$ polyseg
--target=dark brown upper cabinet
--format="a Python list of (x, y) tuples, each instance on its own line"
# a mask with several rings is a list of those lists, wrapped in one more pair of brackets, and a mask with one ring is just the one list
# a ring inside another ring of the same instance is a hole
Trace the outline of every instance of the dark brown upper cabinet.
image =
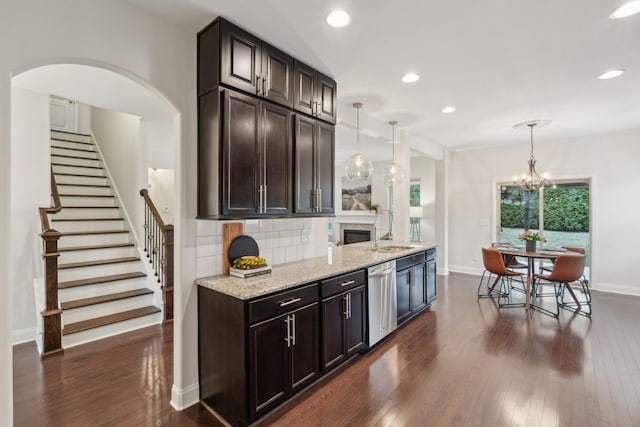
[(336, 121), (337, 109), (336, 101), (337, 97), (336, 82), (332, 79), (308, 66), (298, 61), (295, 61), (294, 68), (294, 90), (293, 105), (296, 110), (328, 122), (335, 124)]
[(221, 84), (261, 97), (291, 108), (293, 104), (293, 67), (294, 61), (292, 57), (254, 36), (246, 31), (223, 19), (218, 19), (210, 26), (200, 32), (198, 50), (199, 54), (198, 81), (198, 93), (201, 95)]
[(295, 124), (295, 157), (294, 212), (298, 214), (334, 214), (334, 161), (335, 133), (334, 126), (300, 115), (296, 115)]

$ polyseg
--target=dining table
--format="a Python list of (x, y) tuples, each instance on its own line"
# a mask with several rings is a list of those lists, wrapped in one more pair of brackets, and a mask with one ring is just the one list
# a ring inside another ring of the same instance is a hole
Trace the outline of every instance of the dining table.
[(535, 272), (535, 259), (548, 259), (553, 261), (562, 255), (576, 256), (580, 256), (582, 255), (563, 248), (540, 248), (535, 251), (527, 251), (525, 247), (510, 246), (512, 247), (497, 247), (496, 249), (505, 257), (511, 256), (514, 257), (527, 258), (527, 276), (525, 298), (525, 310), (528, 311), (531, 306), (531, 288)]

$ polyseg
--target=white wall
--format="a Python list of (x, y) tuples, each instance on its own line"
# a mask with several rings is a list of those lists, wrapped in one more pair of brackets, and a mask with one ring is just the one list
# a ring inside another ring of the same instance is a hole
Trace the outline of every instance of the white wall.
[[(585, 137), (548, 143), (535, 143), (534, 152), (539, 172), (549, 171), (556, 179), (592, 178), (592, 236), (591, 283), (595, 289), (640, 295), (640, 285), (637, 280), (637, 243), (640, 239), (640, 228), (637, 224), (640, 207), (637, 187), (640, 180), (640, 169), (636, 166), (640, 155), (640, 129), (623, 132)], [(525, 170), (529, 156), (529, 144), (451, 153), (449, 180), (450, 221), (449, 226), (450, 270), (469, 272), (478, 272), (482, 270), (480, 249), (496, 239), (496, 213), (495, 188), (497, 182), (510, 182), (512, 176)]]
[(91, 130), (91, 106), (80, 102), (76, 102), (77, 114), (77, 132), (84, 134), (90, 134)]
[(436, 161), (425, 156), (411, 158), (411, 180), (417, 180), (420, 185), (420, 204), (422, 208), (422, 216), (420, 222), (420, 233), (421, 241), (425, 243), (436, 243), (436, 229), (438, 225), (436, 218)]
[(140, 212), (141, 204), (139, 192), (141, 188), (146, 187), (147, 177), (145, 172), (144, 180), (140, 180), (140, 171), (147, 172), (147, 162), (142, 156), (140, 118), (129, 114), (91, 107), (91, 131), (103, 156), (103, 160), (111, 175), (113, 183), (119, 194), (123, 208), (126, 212), (135, 230), (137, 237), (141, 239), (141, 226), (143, 219)]
[[(54, 63), (81, 63), (100, 66), (122, 73), (149, 88), (175, 107), (177, 132), (172, 130), (180, 145), (174, 156), (176, 175), (176, 206), (180, 207), (177, 217), (176, 277), (174, 343), (174, 383), (172, 403), (180, 407), (197, 402), (197, 331), (195, 293), (193, 283), (195, 278), (196, 144), (196, 36), (142, 11), (123, 1), (99, 0), (88, 2), (81, 0), (59, 0), (55, 2), (25, 0), (18, 2), (3, 2), (0, 24), (3, 34), (0, 40), (0, 126), (0, 200), (11, 200), (11, 177), (15, 169), (25, 168), (31, 163), (15, 164), (11, 162), (11, 76), (36, 66)], [(6, 286), (0, 286), (0, 425), (12, 425), (12, 370), (10, 325), (13, 312), (11, 290)], [(9, 260), (11, 250), (9, 239), (5, 239), (0, 249), (0, 283), (10, 283)], [(7, 202), (0, 205), (0, 235), (11, 236), (11, 208)]]
[(173, 214), (174, 196), (174, 171), (171, 169), (158, 169), (148, 168), (148, 188), (151, 199), (158, 210), (165, 224), (173, 224), (174, 220)]
[(11, 305), (20, 308), (13, 311), (11, 327), (14, 344), (35, 339), (37, 318), (34, 300), (34, 279), (43, 277), (42, 240), (39, 235), (42, 231), (37, 207), (51, 207), (49, 95), (38, 93), (14, 87), (11, 91), (11, 136), (12, 142), (11, 165), (28, 165), (28, 167), (13, 168), (11, 172), (12, 191), (9, 205), (11, 210), (10, 264), (9, 281), (5, 282), (11, 285), (12, 291)]

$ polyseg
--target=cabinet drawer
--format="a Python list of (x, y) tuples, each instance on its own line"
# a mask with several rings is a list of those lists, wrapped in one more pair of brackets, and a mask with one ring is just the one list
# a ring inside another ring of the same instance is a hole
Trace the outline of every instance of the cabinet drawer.
[(318, 300), (318, 286), (316, 283), (289, 291), (283, 292), (256, 300), (249, 303), (249, 322), (251, 324), (273, 317), (280, 315), (309, 304)]
[(321, 294), (322, 298), (337, 294), (364, 284), (365, 282), (365, 274), (364, 270), (359, 270), (354, 272), (346, 274), (329, 279), (321, 281)]
[(411, 267), (411, 266), (425, 261), (425, 252), (422, 252), (415, 254), (401, 258), (396, 260), (396, 270), (399, 271)]

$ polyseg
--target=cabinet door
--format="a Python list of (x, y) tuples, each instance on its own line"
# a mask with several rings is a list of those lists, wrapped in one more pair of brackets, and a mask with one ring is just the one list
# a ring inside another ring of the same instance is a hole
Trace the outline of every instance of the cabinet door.
[(295, 163), (294, 200), (295, 206), (294, 211), (297, 213), (313, 213), (315, 205), (315, 189), (314, 142), (314, 120), (296, 114), (295, 125)]
[(340, 294), (327, 299), (322, 302), (322, 328), (323, 340), (322, 363), (323, 369), (326, 370), (341, 363), (345, 357), (344, 351), (345, 333), (346, 301), (345, 294)]
[(398, 325), (405, 320), (409, 318), (411, 314), (410, 299), (411, 275), (411, 268), (406, 269), (396, 273), (397, 299), (397, 313)]
[(263, 195), (265, 199), (266, 213), (271, 214), (285, 215), (291, 213), (292, 203), (292, 124), (292, 115), (290, 111), (265, 102), (262, 106), (262, 134), (260, 147), (261, 157), (260, 177), (259, 181), (263, 183)]
[(251, 326), (249, 330), (249, 347), (250, 355), (249, 359), (250, 389), (250, 408), (252, 416), (264, 409), (271, 407), (284, 398), (288, 392), (289, 386), (288, 356), (290, 348), (286, 340), (288, 331), (287, 324), (288, 314)]
[(290, 314), (291, 324), (291, 364), (290, 368), (291, 388), (294, 391), (304, 386), (315, 379), (319, 374), (319, 314), (318, 303), (313, 304), (300, 309)]
[(337, 86), (334, 80), (320, 73), (317, 73), (317, 92), (316, 99), (313, 101), (318, 103), (315, 109), (315, 115), (319, 118), (335, 124), (337, 115)]
[(221, 24), (221, 82), (252, 94), (257, 94), (261, 68), (261, 44), (260, 40), (249, 33), (239, 28), (228, 22), (223, 20)]
[(293, 58), (280, 50), (263, 42), (262, 45), (262, 71), (260, 93), (263, 97), (278, 103), (289, 107), (293, 107)]
[(425, 290), (426, 282), (426, 267), (424, 263), (416, 265), (412, 269), (410, 306), (410, 308), (412, 313), (419, 311), (426, 306), (426, 288)]
[(252, 97), (240, 94), (229, 90), (225, 90), (224, 103), (223, 152), (222, 167), (223, 171), (222, 198), (222, 214), (226, 216), (239, 216), (256, 215), (258, 203), (258, 187), (259, 183), (257, 171), (259, 164), (258, 151), (260, 112), (260, 102)]
[(334, 156), (335, 136), (335, 130), (333, 125), (328, 125), (320, 122), (316, 122), (318, 127), (316, 144), (317, 176), (316, 188), (320, 190), (320, 201), (319, 212), (324, 213), (334, 213), (334, 178), (335, 180), (334, 167), (335, 160)]
[(426, 292), (427, 304), (431, 303), (436, 297), (437, 293), (436, 278), (436, 260), (434, 259), (432, 260), (428, 260), (426, 264)]
[(349, 292), (350, 306), (350, 311), (349, 316), (346, 320), (346, 356), (348, 357), (357, 352), (365, 346), (366, 323), (365, 316), (365, 294), (364, 285)]
[(307, 114), (312, 115), (314, 114), (314, 103), (317, 91), (316, 83), (316, 71), (302, 63), (295, 61), (294, 64), (294, 90), (293, 105), (294, 109)]

